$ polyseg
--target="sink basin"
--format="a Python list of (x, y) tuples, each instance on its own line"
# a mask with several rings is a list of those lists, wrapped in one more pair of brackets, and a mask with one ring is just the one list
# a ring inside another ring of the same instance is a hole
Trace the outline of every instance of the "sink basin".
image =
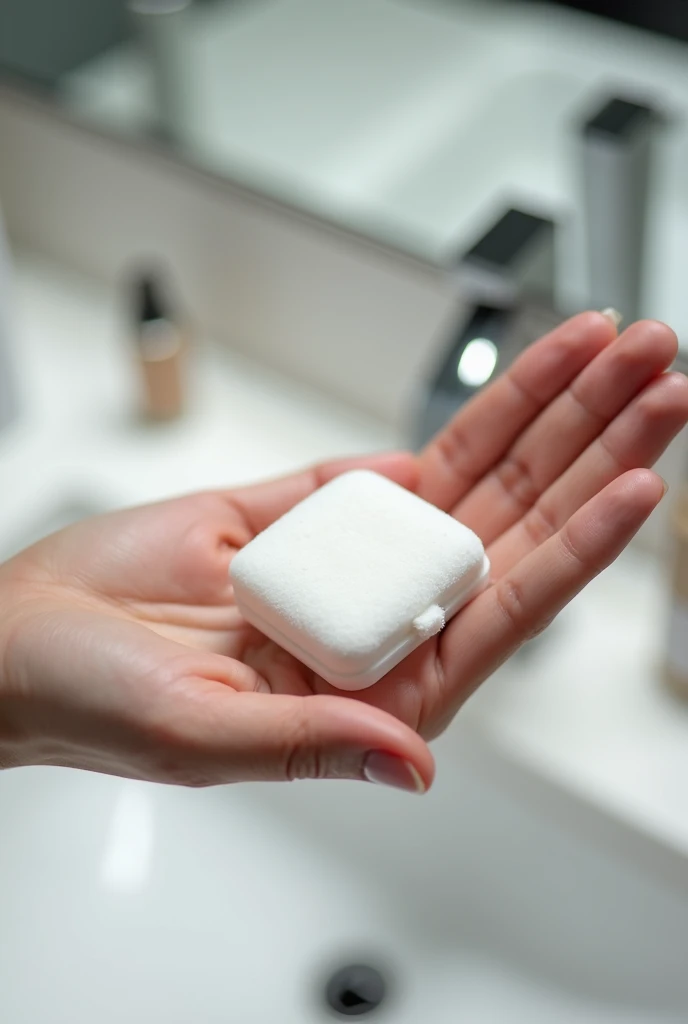
[[(688, 1021), (688, 861), (528, 772), (485, 739), (473, 717), (463, 715), (437, 746), (438, 780), (424, 799), (360, 784), (325, 782), (182, 790), (55, 768), (31, 768), (0, 773), (0, 1021), (4, 1024), (267, 1024), (316, 1024), (333, 1018), (324, 995), (329, 979), (341, 968), (357, 963), (377, 970), (386, 983), (386, 997), (370, 1016), (383, 1024), (460, 1024), (463, 1020), (491, 1024), (670, 1024)], [(74, 488), (43, 504), (46, 511), (0, 537), (0, 557), (109, 504)]]
[[(558, 172), (558, 130), (571, 105), (591, 87), (588, 79), (561, 67), (533, 45), (528, 27), (507, 11), (464, 4), (459, 14), (438, 4), (391, 3), (386, 0), (350, 0), (324, 3), (320, 0), (283, 0), (271, 4), (201, 8), (188, 23), (184, 111), (177, 111), (174, 133), (179, 149), (196, 164), (285, 202), (434, 262), (454, 261), (463, 241), (485, 227), (484, 206), (502, 193), (513, 195), (526, 181), (530, 194)], [(145, 135), (155, 120), (152, 70), (136, 49), (125, 46), (98, 56), (70, 74), (60, 87), (68, 109), (85, 120), (130, 135)]]
[(675, 1022), (688, 1020), (688, 891), (681, 871), (668, 871), (621, 828), (598, 823), (595, 812), (577, 809), (488, 750), (462, 721), (438, 744), (439, 777), (434, 791), (422, 799), (356, 783), (324, 782), (182, 790), (60, 769), (40, 768), (9, 771), (0, 776), (0, 1019), (6, 1024), (217, 1024), (221, 1022), (309, 1024), (333, 1019), (323, 996), (329, 976), (349, 963), (369, 964), (385, 976), (388, 997), (371, 1015), (375, 1021), (498, 1024), (613, 1024)]

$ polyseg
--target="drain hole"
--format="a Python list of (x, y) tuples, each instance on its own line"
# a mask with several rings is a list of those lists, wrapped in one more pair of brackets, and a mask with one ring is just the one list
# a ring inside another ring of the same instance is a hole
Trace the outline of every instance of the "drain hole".
[(369, 1013), (377, 1009), (384, 1000), (386, 988), (384, 980), (380, 972), (369, 966), (354, 964), (338, 970), (329, 980), (326, 990), (326, 998), (329, 1005), (335, 1012), (345, 1016), (355, 1016)]

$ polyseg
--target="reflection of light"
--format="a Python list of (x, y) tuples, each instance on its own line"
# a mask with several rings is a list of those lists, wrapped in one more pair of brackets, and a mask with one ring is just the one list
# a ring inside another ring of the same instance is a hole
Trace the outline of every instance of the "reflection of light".
[(116, 801), (106, 841), (101, 871), (102, 882), (118, 891), (132, 891), (142, 887), (148, 875), (152, 859), (153, 847), (153, 817), (149, 796), (139, 783), (125, 783)]
[(492, 374), (497, 363), (498, 351), (493, 342), (485, 338), (478, 337), (470, 341), (466, 346), (462, 354), (457, 367), (457, 377), (464, 384), (471, 387), (478, 387), (486, 382)]

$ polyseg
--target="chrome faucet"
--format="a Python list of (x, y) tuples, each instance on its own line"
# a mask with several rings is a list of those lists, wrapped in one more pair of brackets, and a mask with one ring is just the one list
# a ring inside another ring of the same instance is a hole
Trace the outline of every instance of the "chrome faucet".
[(555, 310), (555, 223), (550, 219), (510, 207), (498, 218), (484, 235), (456, 261), (458, 308), (448, 336), (441, 345), (442, 355), (433, 375), (423, 384), (412, 431), (412, 443), (419, 448), (447, 423), (457, 410), (486, 384), (504, 371), (524, 348), (562, 320)]
[(588, 305), (592, 308), (614, 307), (622, 313), (627, 324), (643, 316), (643, 294), (645, 286), (648, 212), (654, 156), (660, 129), (667, 119), (655, 108), (617, 95), (606, 99), (584, 119), (580, 134), (582, 150), (582, 204), (584, 223)]

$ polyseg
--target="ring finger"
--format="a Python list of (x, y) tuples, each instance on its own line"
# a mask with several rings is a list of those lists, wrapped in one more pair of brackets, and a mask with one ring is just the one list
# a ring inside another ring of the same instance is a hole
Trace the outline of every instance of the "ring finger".
[(618, 476), (630, 469), (651, 467), (688, 419), (688, 381), (682, 374), (670, 373), (651, 383), (605, 430), (568, 469), (516, 523), (488, 549), (493, 572), (497, 578), (558, 530), (576, 510)]

